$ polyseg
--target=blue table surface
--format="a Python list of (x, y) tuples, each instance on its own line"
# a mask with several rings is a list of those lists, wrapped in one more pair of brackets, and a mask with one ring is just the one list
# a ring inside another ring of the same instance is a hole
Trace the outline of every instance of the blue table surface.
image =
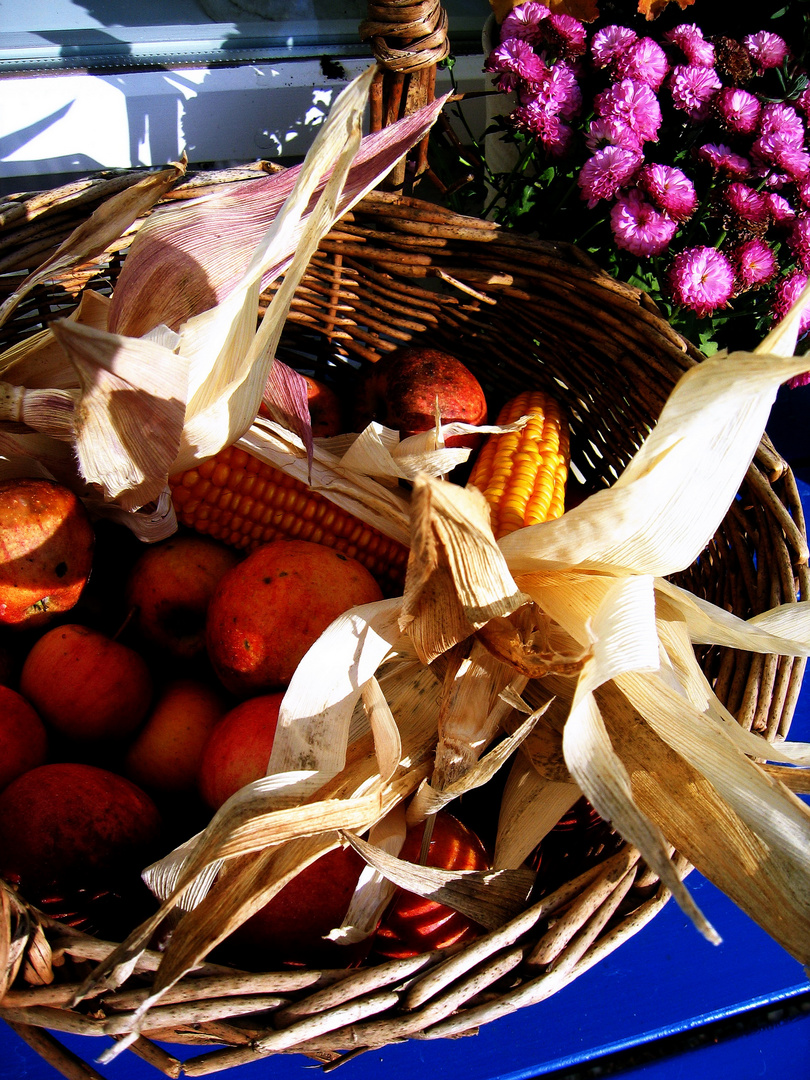
[[(465, 1080), (516, 1080), (554, 1073), (582, 1076), (617, 1075), (655, 1080), (676, 1080), (683, 1077), (810, 1080), (810, 982), (804, 969), (718, 890), (696, 872), (687, 879), (688, 890), (723, 938), (721, 945), (711, 946), (700, 936), (673, 902), (628, 942), (564, 990), (543, 1003), (484, 1026), (476, 1037), (430, 1042), (411, 1041), (360, 1056), (339, 1067), (344, 1080), (362, 1080), (382, 1072), (393, 1080), (409, 1080), (424, 1069), (435, 1080), (465, 1075)], [(793, 464), (806, 514), (810, 514), (810, 425), (798, 421), (810, 405), (809, 388), (778, 396), (769, 430), (778, 448)], [(0, 1022), (0, 1080), (54, 1080), (59, 1074)], [(60, 1035), (60, 1040), (110, 1080), (152, 1080), (160, 1074), (128, 1051), (106, 1066), (94, 1062), (109, 1040)], [(238, 1080), (304, 1080), (318, 1065), (299, 1055), (279, 1055), (237, 1068)], [(810, 680), (806, 680), (794, 717), (790, 738), (810, 741)], [(757, 1016), (755, 1030), (729, 1033), (729, 1020)], [(708, 1032), (701, 1045), (691, 1048), (686, 1033)], [(170, 1047), (177, 1056), (200, 1053), (200, 1048)], [(636, 1048), (634, 1059), (628, 1064), (628, 1048)]]

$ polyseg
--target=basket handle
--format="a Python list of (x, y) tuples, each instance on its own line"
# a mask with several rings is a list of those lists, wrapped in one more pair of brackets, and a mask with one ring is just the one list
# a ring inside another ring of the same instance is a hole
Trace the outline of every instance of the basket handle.
[[(449, 55), (450, 49), (447, 33), (448, 17), (439, 0), (369, 0), (367, 18), (359, 27), (361, 41), (370, 40), (374, 57), (380, 68), (373, 82), (370, 93), (370, 131), (377, 131), (434, 100), (436, 65)], [(397, 163), (380, 186), (389, 190), (402, 190), (407, 183), (410, 188), (428, 169), (427, 157), (428, 135), (421, 143)]]

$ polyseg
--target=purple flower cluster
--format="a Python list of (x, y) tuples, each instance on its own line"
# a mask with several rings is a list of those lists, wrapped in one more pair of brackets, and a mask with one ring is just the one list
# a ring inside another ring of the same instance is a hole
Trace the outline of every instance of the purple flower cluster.
[(786, 69), (792, 57), (784, 39), (765, 30), (737, 41), (706, 38), (697, 24), (682, 24), (662, 34), (659, 42), (622, 25), (601, 26), (589, 39), (584, 25), (572, 17), (551, 13), (546, 5), (529, 0), (505, 16), (499, 42), (485, 63), (500, 90), (516, 95), (517, 104), (509, 120), (515, 131), (535, 142), (547, 161), (568, 169), (587, 208), (608, 224), (615, 248), (641, 260), (667, 256), (658, 273), (663, 297), (701, 319), (721, 311), (752, 290), (768, 287), (773, 318), (780, 317), (810, 275), (810, 154), (807, 137), (810, 89), (779, 97), (760, 85), (775, 68)]

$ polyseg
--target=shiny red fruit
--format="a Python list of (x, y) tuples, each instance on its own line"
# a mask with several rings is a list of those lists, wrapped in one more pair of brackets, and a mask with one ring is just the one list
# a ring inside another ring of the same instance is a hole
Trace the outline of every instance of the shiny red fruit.
[[(403, 958), (473, 939), (481, 933), (481, 927), (466, 916), (449, 907), (401, 890), (394, 898), (379, 926), (374, 947), (378, 954), (393, 958)], [(489, 868), (489, 858), (479, 838), (456, 818), (445, 812), (440, 812), (436, 817), (426, 865), (456, 870), (485, 870)], [(419, 862), (424, 824), (409, 830), (399, 858), (414, 863)]]

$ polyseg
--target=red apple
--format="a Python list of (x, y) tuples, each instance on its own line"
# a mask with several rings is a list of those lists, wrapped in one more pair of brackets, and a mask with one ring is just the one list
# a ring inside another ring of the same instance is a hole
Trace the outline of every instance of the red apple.
[(128, 869), (137, 877), (160, 833), (160, 815), (152, 799), (126, 778), (92, 765), (68, 763), (55, 763), (40, 766), (21, 775), (0, 793), (0, 876), (20, 882), (24, 893), (28, 889), (38, 892), (52, 887), (57, 890), (90, 881), (100, 871), (109, 876)]
[(206, 683), (192, 679), (176, 679), (167, 684), (160, 692), (144, 723), (128, 750), (124, 762), (124, 773), (141, 787), (164, 792), (185, 792), (195, 790), (204, 746), (210, 734), (225, 713), (226, 705), (220, 692)]
[[(400, 889), (391, 902), (378, 928), (374, 946), (376, 952), (383, 956), (395, 958), (407, 957), (475, 938), (481, 933), (481, 928), (466, 916), (447, 906)], [(489, 868), (488, 856), (481, 842), (474, 833), (449, 813), (443, 811), (436, 814), (426, 865), (456, 870), (485, 870)], [(399, 856), (403, 860), (415, 863), (419, 861), (424, 827), (423, 823), (409, 830)]]
[[(313, 437), (327, 437), (336, 435), (344, 431), (343, 410), (340, 399), (333, 389), (326, 384), (310, 376), (302, 375), (307, 385), (307, 395), (312, 433)], [(270, 416), (269, 411), (263, 403), (259, 411), (259, 416)]]
[(0, 481), (0, 624), (40, 626), (55, 614), (71, 609), (77, 602), (90, 574), (94, 544), (94, 532), (83, 504), (68, 488), (49, 480), (40, 478), (17, 478)]
[(263, 967), (269, 963), (282, 963), (313, 966), (344, 966), (354, 958), (355, 950), (326, 940), (328, 933), (342, 924), (365, 861), (350, 847), (336, 848), (322, 856), (301, 871), (263, 907), (228, 937), (226, 947), (237, 950), (237, 956), (243, 961)]
[(205, 622), (208, 604), (216, 586), (224, 573), (240, 562), (241, 554), (209, 537), (194, 535), (179, 535), (156, 544), (145, 551), (136, 561), (127, 579), (126, 594), (128, 609), (134, 611), (134, 626), (151, 645), (179, 659), (192, 659), (205, 654)]
[(0, 686), (0, 791), (20, 774), (45, 763), (48, 747), (47, 734), (40, 717), (25, 698), (9, 687)]
[(79, 624), (66, 624), (47, 631), (33, 646), (23, 664), (19, 690), (30, 701), (45, 723), (71, 739), (81, 741), (121, 739), (131, 735), (144, 719), (151, 700), (152, 680), (146, 663), (136, 651), (98, 631)]
[(216, 810), (233, 794), (243, 786), (266, 775), (283, 693), (276, 692), (251, 698), (232, 709), (212, 728), (202, 749), (198, 771), (198, 786), (201, 797), (211, 809)]
[(383, 598), (377, 581), (360, 562), (324, 545), (308, 541), (280, 539), (261, 546), (222, 577), (209, 605), (206, 633), (208, 653), (215, 671), (226, 689), (239, 696), (246, 697), (286, 686), (304, 654), (336, 617), (351, 608)]
[[(425, 347), (409, 347), (396, 350), (366, 368), (361, 376), (355, 402), (354, 425), (358, 431), (374, 420), (397, 430), (404, 437), (434, 428), (437, 398), (442, 423), (461, 422), (477, 425), (485, 423), (487, 418), (487, 405), (481, 385), (469, 369), (452, 354)], [(479, 435), (449, 437), (446, 445), (476, 447), (482, 439)]]

